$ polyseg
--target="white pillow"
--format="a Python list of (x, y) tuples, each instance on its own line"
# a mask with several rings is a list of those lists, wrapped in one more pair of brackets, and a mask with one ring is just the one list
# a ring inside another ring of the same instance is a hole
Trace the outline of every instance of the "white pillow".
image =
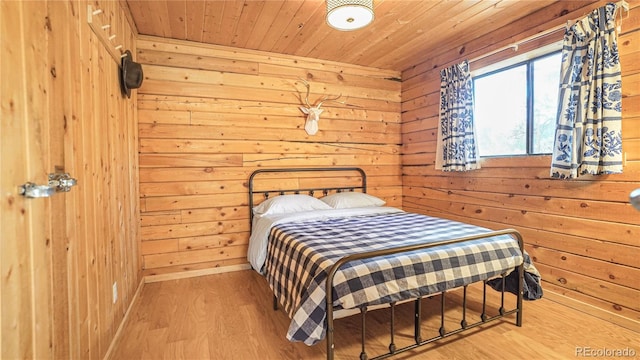
[(296, 194), (292, 195), (281, 195), (268, 199), (252, 209), (255, 215), (267, 215), (282, 214), (314, 210), (324, 210), (331, 209), (331, 207), (318, 199), (308, 195), (302, 195)]
[(333, 208), (338, 209), (361, 207), (378, 206), (383, 206), (386, 202), (383, 200), (369, 194), (357, 192), (341, 192), (326, 196), (320, 199), (321, 200)]

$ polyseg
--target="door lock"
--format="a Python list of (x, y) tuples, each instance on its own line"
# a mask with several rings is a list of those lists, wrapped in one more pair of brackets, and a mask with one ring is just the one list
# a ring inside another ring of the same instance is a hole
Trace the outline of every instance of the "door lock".
[(68, 173), (58, 173), (54, 174), (52, 173), (48, 175), (49, 181), (48, 185), (55, 188), (57, 192), (66, 192), (70, 191), (71, 187), (75, 186), (77, 184), (77, 180), (73, 178), (72, 179)]
[(39, 185), (29, 182), (25, 183), (19, 187), (19, 194), (29, 198), (36, 198), (49, 197), (58, 192), (68, 192), (73, 186), (77, 185), (77, 180), (73, 178), (72, 179), (68, 173), (52, 173), (48, 175), (48, 185)]

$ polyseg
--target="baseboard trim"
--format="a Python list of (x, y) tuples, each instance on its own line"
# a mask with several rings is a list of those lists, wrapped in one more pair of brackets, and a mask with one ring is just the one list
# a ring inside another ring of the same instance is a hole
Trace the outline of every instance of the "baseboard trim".
[(215, 274), (238, 271), (244, 270), (251, 269), (250, 264), (241, 264), (237, 265), (232, 265), (228, 266), (205, 269), (193, 270), (175, 273), (162, 274), (158, 275), (149, 275), (144, 277), (145, 283), (150, 283), (163, 281), (172, 280), (195, 277)]
[(137, 301), (140, 295), (145, 283), (145, 278), (141, 279), (139, 284), (128, 306), (124, 316), (117, 329), (115, 334), (103, 359), (108, 360), (111, 358), (113, 352), (117, 345), (120, 341), (120, 337), (122, 336), (122, 332), (124, 328), (128, 321), (130, 315), (132, 311), (134, 305)]

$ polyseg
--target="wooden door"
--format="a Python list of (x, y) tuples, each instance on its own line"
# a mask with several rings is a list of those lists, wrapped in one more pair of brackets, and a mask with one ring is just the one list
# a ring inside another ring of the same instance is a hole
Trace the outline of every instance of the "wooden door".
[(52, 358), (65, 352), (57, 344), (56, 328), (64, 325), (53, 319), (65, 319), (66, 291), (59, 291), (53, 297), (53, 288), (58, 286), (65, 272), (56, 263), (64, 262), (65, 232), (65, 193), (59, 193), (47, 198), (27, 198), (19, 194), (19, 186), (27, 182), (43, 185), (48, 182), (48, 174), (64, 170), (64, 117), (54, 113), (62, 94), (56, 94), (56, 77), (54, 44), (51, 35), (47, 2), (0, 1), (0, 56), (1, 110), (0, 197), (0, 239), (1, 243), (0, 266), (1, 272), (0, 303), (1, 309), (0, 358)]

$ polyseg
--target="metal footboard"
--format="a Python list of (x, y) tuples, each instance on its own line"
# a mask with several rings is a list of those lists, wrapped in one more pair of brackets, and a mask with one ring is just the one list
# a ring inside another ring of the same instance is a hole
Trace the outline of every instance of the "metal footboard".
[[(478, 322), (469, 324), (466, 319), (467, 297), (467, 285), (463, 289), (463, 313), (459, 328), (449, 331), (445, 330), (445, 292), (442, 292), (440, 309), (441, 323), (438, 336), (423, 340), (421, 334), (421, 298), (415, 299), (414, 316), (414, 344), (397, 349), (394, 341), (395, 303), (391, 303), (390, 338), (389, 351), (372, 359), (383, 359), (427, 344), (515, 313), (517, 326), (522, 326), (523, 283), (524, 267), (524, 259), (522, 264), (517, 267), (518, 275), (518, 289), (516, 309), (505, 310), (504, 300), (505, 288), (505, 273), (502, 278), (501, 304), (498, 315), (488, 317), (486, 313), (486, 293), (487, 281), (484, 281), (483, 288), (482, 313)], [(513, 229), (507, 229), (482, 234), (426, 244), (413, 245), (374, 251), (346, 256), (337, 261), (329, 270), (326, 282), (326, 309), (327, 329), (326, 333), (327, 355), (327, 360), (333, 360), (335, 347), (334, 338), (333, 280), (336, 273), (342, 265), (351, 261), (371, 258), (413, 251), (496, 236), (505, 235), (512, 235), (518, 242), (521, 253), (524, 254), (524, 245), (522, 237), (519, 232)], [(368, 356), (366, 352), (365, 343), (366, 314), (367, 310), (364, 306), (361, 310), (362, 335), (360, 360), (367, 360)]]

